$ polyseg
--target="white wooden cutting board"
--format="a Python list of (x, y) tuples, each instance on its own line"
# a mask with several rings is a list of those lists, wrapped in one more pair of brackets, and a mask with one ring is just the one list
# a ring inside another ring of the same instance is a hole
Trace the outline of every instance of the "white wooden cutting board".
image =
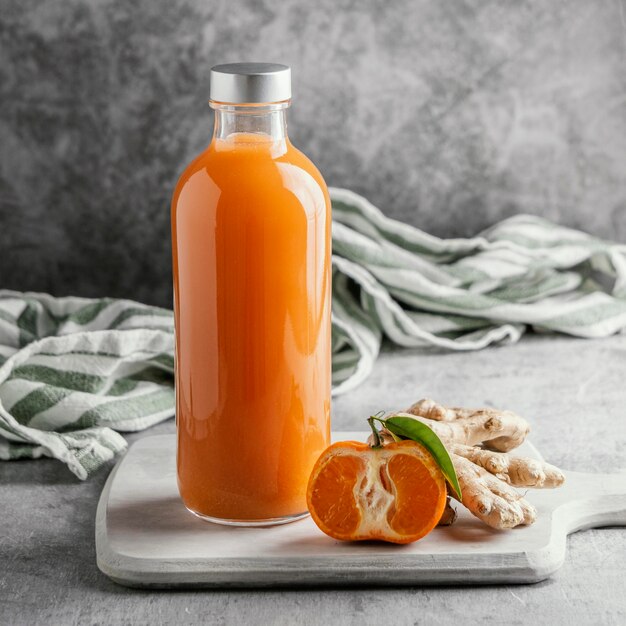
[[(459, 506), (459, 517), (453, 526), (436, 529), (421, 541), (405, 546), (371, 542), (349, 543), (338, 542), (321, 533), (310, 518), (282, 526), (267, 528), (238, 528), (215, 525), (198, 519), (185, 509), (179, 497), (176, 480), (174, 434), (145, 437), (133, 445), (112, 472), (101, 495), (96, 517), (96, 542), (98, 567), (109, 577), (124, 585), (162, 588), (188, 586), (219, 587), (254, 587), (328, 585), (421, 585), (440, 584), (531, 583), (545, 579), (558, 569), (564, 561), (567, 534), (586, 528), (626, 524), (626, 474), (590, 474), (568, 471), (565, 486), (556, 490), (530, 491), (526, 497), (538, 508), (538, 521), (532, 526), (506, 531), (491, 530)], [(334, 440), (354, 439), (364, 441), (368, 433), (334, 433)], [(518, 454), (541, 458), (534, 446), (526, 442)]]

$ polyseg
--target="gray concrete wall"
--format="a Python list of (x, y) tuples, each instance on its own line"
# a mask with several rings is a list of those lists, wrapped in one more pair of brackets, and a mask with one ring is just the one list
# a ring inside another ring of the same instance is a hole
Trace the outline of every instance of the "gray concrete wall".
[(456, 0), (316, 0), (233, 0), (0, 0), (0, 287), (78, 294), (124, 296), (166, 305), (170, 302), (169, 196), (182, 166), (208, 142), (212, 126), (207, 102), (209, 66), (239, 60), (283, 61), (294, 66), (295, 94), (290, 120), (291, 138), (319, 165), (329, 184), (348, 187), (364, 194), (388, 213), (440, 235), (467, 236), (503, 217), (526, 211), (626, 242), (626, 1)]

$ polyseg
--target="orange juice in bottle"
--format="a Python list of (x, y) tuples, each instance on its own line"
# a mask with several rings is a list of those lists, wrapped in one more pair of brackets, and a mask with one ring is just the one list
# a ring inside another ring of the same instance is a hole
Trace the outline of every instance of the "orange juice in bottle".
[(211, 72), (211, 106), (215, 111), (215, 132), (209, 147), (188, 166), (177, 183), (172, 202), (172, 227), (176, 353), (177, 469), (180, 494), (188, 510), (210, 521), (240, 525), (283, 523), (306, 515), (306, 486), (313, 464), (330, 440), (330, 360), (331, 214), (327, 188), (315, 165), (288, 141), (285, 116), (291, 99), (290, 68), (278, 64), (242, 63), (214, 67)]

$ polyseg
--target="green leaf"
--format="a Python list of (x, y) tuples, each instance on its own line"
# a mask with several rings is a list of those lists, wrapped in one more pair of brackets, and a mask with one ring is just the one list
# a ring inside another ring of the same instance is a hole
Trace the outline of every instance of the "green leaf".
[(456, 472), (449, 454), (445, 447), (437, 435), (427, 426), (418, 420), (407, 417), (397, 416), (392, 417), (380, 420), (391, 433), (405, 439), (409, 439), (417, 442), (421, 444), (428, 450), (435, 460), (447, 480), (461, 500), (462, 495)]

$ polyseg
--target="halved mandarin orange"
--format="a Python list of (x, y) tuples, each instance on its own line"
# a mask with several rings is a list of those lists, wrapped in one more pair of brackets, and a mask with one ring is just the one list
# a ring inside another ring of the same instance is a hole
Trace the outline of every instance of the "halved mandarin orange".
[(349, 541), (368, 540), (380, 540), (401, 544), (413, 542), (427, 535), (439, 522), (446, 503), (446, 482), (441, 470), (429, 452), (419, 443), (409, 440), (404, 440), (376, 448), (363, 443), (348, 441), (335, 443), (324, 451), (314, 466), (308, 483), (307, 500), (309, 510), (314, 521), (323, 532), (336, 539)]

